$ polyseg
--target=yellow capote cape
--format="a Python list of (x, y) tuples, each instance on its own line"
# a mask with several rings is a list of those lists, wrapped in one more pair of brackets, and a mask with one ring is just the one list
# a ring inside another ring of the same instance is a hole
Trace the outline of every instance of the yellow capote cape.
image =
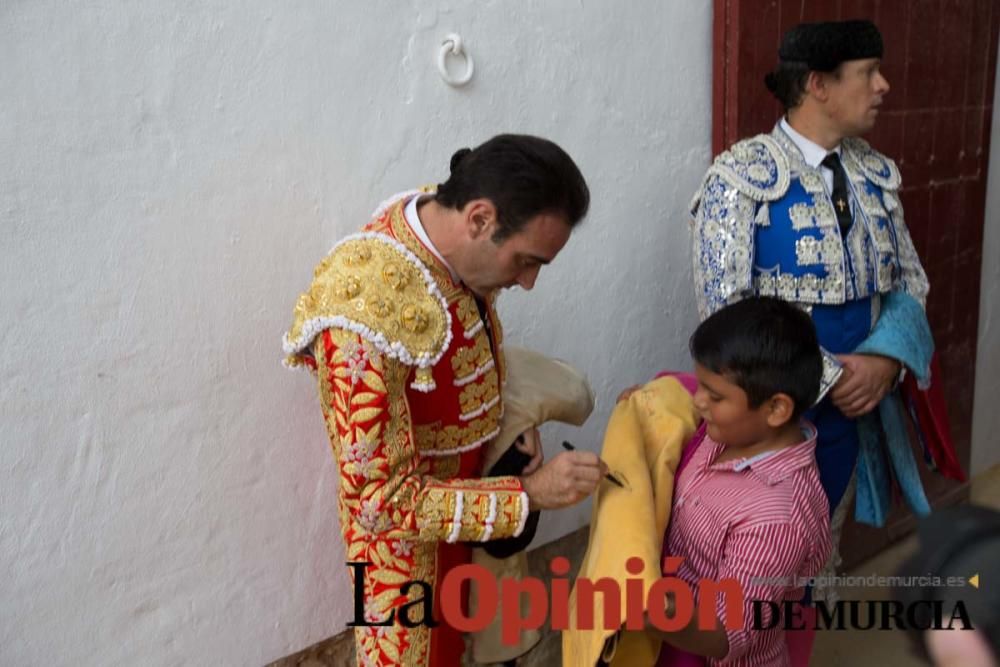
[[(594, 403), (593, 392), (585, 376), (569, 364), (526, 349), (509, 347), (505, 351), (507, 367), (507, 380), (503, 389), (504, 412), (500, 425), (500, 432), (485, 450), (483, 469), (488, 471), (523, 432), (549, 421), (556, 421), (578, 426), (584, 423), (592, 411)], [(530, 650), (542, 637), (538, 630), (522, 630), (516, 645), (504, 645), (501, 640), (502, 616), (497, 612), (491, 625), (471, 636), (473, 659), (479, 664), (499, 663), (514, 659)], [(524, 550), (503, 560), (494, 558), (481, 549), (474, 549), (471, 561), (490, 570), (498, 582), (503, 578), (522, 579), (528, 576), (528, 561)], [(470, 592), (470, 613), (474, 615), (478, 606), (477, 586), (473, 581)], [(525, 617), (529, 614), (530, 597), (522, 596), (520, 614)]]
[[(620, 590), (620, 608), (624, 625), (626, 579), (642, 579), (644, 593), (661, 575), (661, 548), (671, 509), (675, 473), (684, 445), (696, 431), (697, 419), (690, 394), (675, 378), (666, 377), (651, 381), (615, 407), (608, 423), (601, 455), (614, 475), (626, 482), (625, 490), (607, 482), (600, 486), (593, 505), (588, 546), (578, 576), (593, 581), (608, 577), (618, 582)], [(617, 642), (613, 638), (605, 648), (606, 640), (616, 636), (618, 628), (603, 629), (603, 593), (594, 594), (594, 630), (577, 630), (576, 601), (579, 587), (577, 583), (570, 596), (569, 627), (562, 635), (562, 663), (564, 667), (591, 667), (602, 657), (613, 665), (639, 667), (654, 666), (660, 649), (660, 642), (644, 633), (623, 631)], [(631, 557), (641, 557), (645, 566), (640, 575), (627, 573), (625, 563)]]

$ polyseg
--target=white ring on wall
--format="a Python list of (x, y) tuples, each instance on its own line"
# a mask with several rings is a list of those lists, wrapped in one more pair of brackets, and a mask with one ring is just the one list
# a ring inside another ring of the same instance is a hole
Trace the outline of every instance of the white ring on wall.
[[(468, 83), (472, 78), (474, 71), (474, 63), (470, 54), (466, 53), (463, 49), (462, 40), (459, 35), (452, 33), (446, 36), (438, 52), (437, 65), (440, 74), (443, 80), (449, 85), (456, 87), (461, 87)], [(456, 56), (464, 56), (467, 66), (465, 73), (459, 77), (452, 76), (448, 71), (446, 64), (446, 58), (449, 52)]]

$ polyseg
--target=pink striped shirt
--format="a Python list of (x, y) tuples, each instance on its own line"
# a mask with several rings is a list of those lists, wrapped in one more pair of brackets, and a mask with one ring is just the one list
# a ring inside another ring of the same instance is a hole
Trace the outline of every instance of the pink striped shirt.
[[(714, 463), (725, 447), (706, 436), (678, 478), (666, 553), (684, 558), (677, 575), (697, 592), (697, 582), (705, 577), (716, 581), (732, 577), (740, 582), (745, 596), (743, 629), (727, 631), (730, 649), (724, 660), (707, 659), (707, 665), (755, 666), (785, 666), (790, 662), (780, 621), (773, 630), (753, 630), (753, 600), (781, 601), (802, 598), (803, 590), (795, 581), (797, 577), (813, 577), (821, 570), (831, 550), (828, 503), (820, 483), (815, 457), (816, 429), (804, 422), (806, 440), (791, 447), (725, 463)], [(724, 621), (725, 599), (721, 593), (716, 601), (717, 615)], [(763, 616), (766, 626), (771, 620), (770, 610), (765, 606)]]

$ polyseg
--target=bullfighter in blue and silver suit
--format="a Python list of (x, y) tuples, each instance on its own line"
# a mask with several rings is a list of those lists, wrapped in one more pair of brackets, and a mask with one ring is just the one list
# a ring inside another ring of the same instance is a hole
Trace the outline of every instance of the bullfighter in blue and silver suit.
[[(717, 157), (693, 201), (694, 275), (699, 313), (703, 319), (725, 305), (751, 295), (778, 296), (811, 312), (825, 357), (821, 399), (807, 415), (820, 431), (816, 453), (822, 483), (834, 514), (834, 540), (838, 540), (845, 511), (833, 511), (850, 503), (852, 476), (867, 441), (875, 458), (900, 425), (888, 411), (899, 407), (888, 402), (904, 367), (925, 381), (932, 345), (923, 309), (929, 286), (904, 221), (899, 194), (900, 174), (896, 164), (856, 136), (872, 128), (888, 84), (878, 68), (882, 52), (881, 34), (869, 21), (798, 25), (783, 37), (777, 69), (765, 78), (769, 88), (784, 103), (786, 114), (771, 131), (739, 142)], [(858, 470), (859, 519), (883, 523), (888, 486), (886, 470), (877, 463)], [(906, 479), (911, 506), (921, 514), (928, 509), (918, 480)], [(899, 340), (919, 334), (917, 344)], [(891, 306), (894, 316), (884, 317)]]

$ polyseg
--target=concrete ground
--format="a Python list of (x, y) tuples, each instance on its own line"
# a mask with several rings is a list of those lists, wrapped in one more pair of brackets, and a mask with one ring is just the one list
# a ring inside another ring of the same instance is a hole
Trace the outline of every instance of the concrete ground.
[[(818, 632), (810, 667), (841, 667), (847, 665), (876, 665), (880, 667), (905, 667), (927, 665), (912, 654), (907, 634), (901, 632), (843, 630)], [(911, 535), (853, 570), (848, 574), (866, 576), (871, 574), (892, 575), (903, 561), (916, 550), (916, 535)], [(974, 478), (972, 484), (971, 499), (973, 503), (990, 507), (1000, 510), (1000, 466), (996, 466)], [(892, 592), (886, 588), (840, 588), (841, 599), (875, 600), (889, 598)]]

